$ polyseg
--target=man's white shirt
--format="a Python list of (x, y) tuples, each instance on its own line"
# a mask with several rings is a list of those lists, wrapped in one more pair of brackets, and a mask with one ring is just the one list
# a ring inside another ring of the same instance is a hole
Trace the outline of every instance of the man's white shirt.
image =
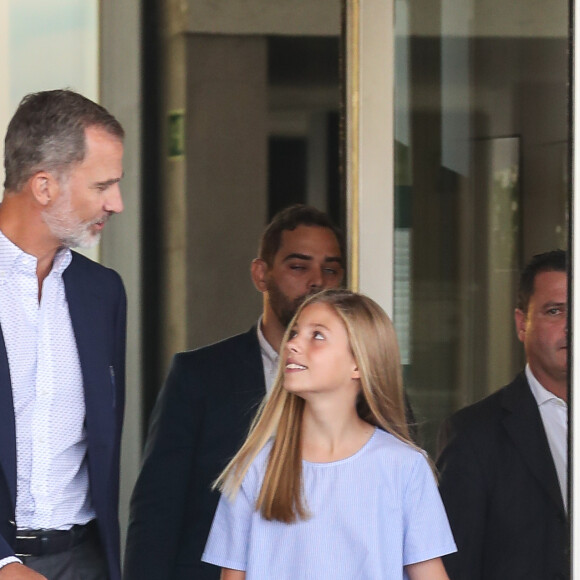
[(269, 393), (274, 383), (278, 369), (279, 355), (266, 339), (261, 329), (262, 317), (259, 318), (257, 326), (257, 333), (261, 354), (264, 372), (265, 383), (266, 387), (266, 392)]
[(96, 516), (90, 502), (88, 474), (84, 391), (78, 351), (69, 312), (62, 275), (72, 260), (71, 250), (63, 249), (57, 253), (50, 273), (44, 281), (40, 303), (38, 299), (37, 260), (17, 247), (0, 232), (0, 322), (8, 356), (16, 423), (17, 480), (16, 523), (18, 528), (69, 529), (73, 524), (85, 524)]
[(526, 364), (525, 373), (532, 393), (538, 405), (540, 413), (556, 469), (565, 508), (567, 511), (567, 443), (568, 421), (568, 408), (567, 403), (543, 387), (534, 376), (529, 366)]

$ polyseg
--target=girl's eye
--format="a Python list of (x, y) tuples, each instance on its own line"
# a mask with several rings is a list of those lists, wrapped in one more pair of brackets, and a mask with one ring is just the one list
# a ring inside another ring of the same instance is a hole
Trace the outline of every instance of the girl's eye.
[(295, 338), (297, 334), (296, 330), (291, 330), (289, 334), (289, 340)]
[(324, 337), (320, 331), (314, 331), (313, 338), (317, 340), (324, 340)]

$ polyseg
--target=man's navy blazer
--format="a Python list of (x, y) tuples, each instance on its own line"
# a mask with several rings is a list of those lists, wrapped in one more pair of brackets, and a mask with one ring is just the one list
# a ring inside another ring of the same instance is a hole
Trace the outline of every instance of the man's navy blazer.
[[(109, 568), (110, 580), (118, 580), (120, 576), (120, 544), (118, 514), (120, 444), (124, 405), (126, 316), (126, 297), (122, 282), (117, 273), (73, 252), (73, 259), (63, 275), (67, 300), (81, 366), (85, 396), (90, 492), (97, 519), (99, 531)], [(16, 532), (15, 514), (16, 494), (16, 452), (15, 421), (10, 374), (4, 338), (0, 327), (0, 559), (14, 554), (13, 548)]]
[(132, 497), (125, 561), (124, 576), (125, 580), (218, 580), (221, 570), (200, 561), (219, 498), (219, 492), (210, 490), (214, 481), (245, 440), (252, 419), (265, 393), (264, 373), (256, 326), (247, 332), (200, 349), (175, 355), (169, 375), (155, 407), (144, 455), (144, 463)]
[(523, 372), (507, 386), (483, 400), (456, 413), (444, 426), (443, 437), (446, 443), (437, 463), (440, 474), (440, 489), (458, 549), (457, 553), (443, 558), (450, 580), (541, 580), (569, 578), (569, 528), (556, 471), (538, 407)]

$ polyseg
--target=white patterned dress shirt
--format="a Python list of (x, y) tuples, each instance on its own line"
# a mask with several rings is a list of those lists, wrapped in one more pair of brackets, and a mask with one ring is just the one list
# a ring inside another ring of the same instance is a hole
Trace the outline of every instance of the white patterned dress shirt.
[(89, 494), (84, 392), (79, 357), (67, 303), (62, 275), (73, 258), (69, 249), (62, 249), (56, 255), (51, 271), (44, 281), (40, 303), (38, 299), (37, 260), (17, 247), (0, 232), (0, 321), (8, 357), (15, 413), (17, 452), (17, 483), (16, 524), (19, 529), (68, 529), (75, 524), (85, 524), (95, 517)]

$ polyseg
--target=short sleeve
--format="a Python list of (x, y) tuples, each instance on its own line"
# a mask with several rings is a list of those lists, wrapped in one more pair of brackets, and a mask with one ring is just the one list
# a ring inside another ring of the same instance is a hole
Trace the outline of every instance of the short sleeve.
[(247, 551), (251, 528), (252, 518), (255, 511), (255, 503), (249, 496), (243, 484), (233, 500), (222, 494), (214, 518), (209, 536), (202, 557), (203, 561), (217, 566), (239, 570), (246, 570), (247, 560)]
[(445, 555), (456, 551), (456, 547), (441, 498), (437, 487), (434, 475), (425, 457), (421, 453), (415, 462), (403, 496), (404, 522), (404, 534), (403, 565), (409, 565)]

